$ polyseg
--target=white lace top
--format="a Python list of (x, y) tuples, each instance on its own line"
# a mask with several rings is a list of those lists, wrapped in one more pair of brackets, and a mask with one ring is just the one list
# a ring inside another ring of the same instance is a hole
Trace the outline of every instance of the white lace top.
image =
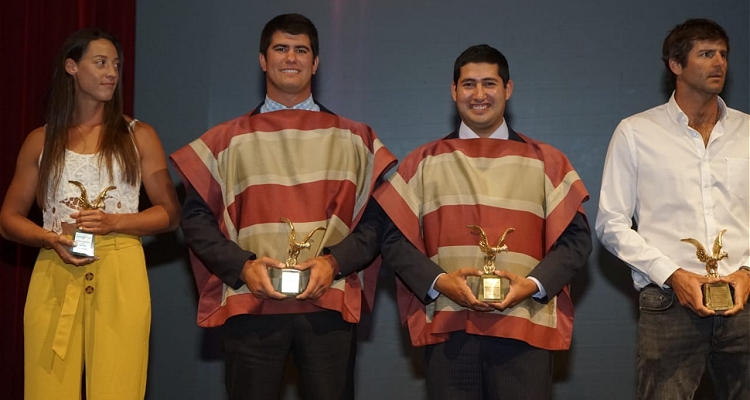
[[(141, 183), (139, 175), (136, 185), (130, 185), (123, 179), (121, 165), (113, 159), (113, 180), (111, 181), (105, 165), (99, 166), (98, 154), (80, 154), (66, 149), (64, 166), (59, 184), (54, 192), (52, 185), (48, 188), (46, 198), (46, 206), (43, 212), (43, 224), (44, 228), (58, 233), (62, 232), (61, 223), (75, 223), (74, 219), (70, 218), (70, 214), (76, 212), (81, 206), (81, 189), (68, 181), (77, 181), (85, 187), (89, 203), (94, 203), (103, 191), (112, 185), (117, 188), (108, 190), (103, 197), (103, 211), (110, 213), (138, 213), (139, 192)], [(131, 132), (137, 120), (133, 120), (130, 124)]]

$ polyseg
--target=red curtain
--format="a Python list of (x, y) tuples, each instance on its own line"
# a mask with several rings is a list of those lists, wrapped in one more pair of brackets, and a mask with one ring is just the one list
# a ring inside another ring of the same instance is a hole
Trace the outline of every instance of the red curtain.
[[(132, 115), (134, 74), (135, 22), (135, 0), (17, 0), (4, 3), (0, 15), (0, 50), (3, 60), (0, 64), (0, 170), (0, 196), (4, 198), (13, 175), (17, 154), (28, 132), (43, 124), (44, 100), (52, 72), (52, 63), (65, 38), (75, 30), (86, 27), (100, 28), (113, 33), (122, 43), (124, 55), (124, 70), (123, 77), (126, 113)], [(0, 238), (0, 378), (0, 397), (6, 400), (23, 399), (23, 309), (29, 280), (37, 249), (19, 246)]]

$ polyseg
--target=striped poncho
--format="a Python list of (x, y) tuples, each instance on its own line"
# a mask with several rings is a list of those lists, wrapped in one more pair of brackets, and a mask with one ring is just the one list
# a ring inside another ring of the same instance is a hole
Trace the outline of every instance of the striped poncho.
[[(288, 244), (288, 227), (280, 218), (292, 220), (299, 238), (319, 225), (327, 229), (316, 233), (311, 240), (312, 247), (300, 253), (299, 262), (317, 256), (323, 248), (338, 243), (348, 234), (361, 215), (378, 178), (395, 164), (395, 159), (368, 126), (328, 113), (297, 110), (284, 110), (270, 113), (246, 115), (214, 127), (198, 139), (174, 153), (171, 157), (186, 185), (192, 186), (210, 208), (223, 234), (242, 248), (256, 254), (258, 258), (266, 256), (285, 261)], [(191, 262), (199, 292), (198, 324), (206, 327), (222, 325), (228, 317), (239, 314), (279, 314), (313, 312), (327, 309), (341, 312), (343, 320), (358, 323), (364, 299), (366, 309), (371, 303), (378, 269), (371, 268), (336, 281), (324, 295), (313, 301), (258, 299), (245, 285), (235, 291), (210, 272), (191, 251)]]
[[(483, 228), (493, 246), (508, 227), (516, 229), (505, 238), (510, 252), (498, 254), (496, 262), (497, 267), (526, 277), (547, 253), (578, 212), (583, 212), (582, 203), (589, 196), (579, 177), (563, 154), (550, 146), (521, 136), (524, 141), (488, 139), (450, 139), (431, 142), (415, 150), (400, 165), (397, 172), (375, 192), (375, 197), (406, 237), (421, 251), (448, 272), (464, 267), (483, 268), (484, 256), (478, 247), (479, 237), (466, 226), (477, 225)], [(573, 318), (573, 307), (567, 287), (545, 305), (530, 298), (512, 308), (490, 313), (476, 312), (463, 308), (442, 295), (427, 306), (400, 284), (398, 298), (402, 321), (407, 325), (413, 344), (419, 346), (447, 341), (450, 332), (462, 330), (474, 334), (522, 340), (536, 347), (553, 350), (569, 348), (571, 342)]]

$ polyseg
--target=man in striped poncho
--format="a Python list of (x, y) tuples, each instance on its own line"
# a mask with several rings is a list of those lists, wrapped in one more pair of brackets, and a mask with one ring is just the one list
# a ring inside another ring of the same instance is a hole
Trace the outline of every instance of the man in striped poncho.
[(396, 162), (368, 126), (335, 115), (314, 101), (311, 92), (311, 79), (318, 67), (318, 40), (316, 28), (306, 17), (289, 13), (272, 19), (263, 30), (260, 43), (260, 65), (266, 74), (267, 94), (265, 101), (253, 112), (214, 127), (198, 139), (173, 154), (172, 159), (182, 176), (187, 192), (182, 219), (182, 228), (191, 252), (192, 265), (199, 291), (198, 324), (206, 327), (223, 326), (223, 345), (225, 352), (225, 382), (230, 399), (278, 399), (288, 353), (293, 354), (300, 373), (305, 399), (348, 399), (354, 396), (353, 377), (355, 350), (355, 325), (366, 300), (372, 299), (377, 271), (345, 276), (332, 283), (333, 270), (312, 266), (308, 288), (295, 298), (274, 290), (267, 268), (283, 268), (287, 256), (289, 228), (282, 218), (288, 219), (302, 236), (320, 226), (327, 228), (311, 236), (311, 248), (301, 250), (299, 269), (311, 267), (303, 261), (314, 256), (325, 246), (335, 244), (347, 235), (361, 215), (379, 177)]
[[(567, 285), (587, 259), (591, 249), (590, 231), (582, 206), (589, 194), (565, 156), (560, 151), (511, 130), (504, 118), (505, 105), (514, 90), (504, 55), (488, 45), (468, 47), (455, 61), (452, 94), (462, 121), (457, 131), (444, 138), (419, 147), (404, 159), (395, 174), (378, 188), (357, 229), (341, 243), (326, 249), (333, 257), (319, 260), (321, 264), (333, 260), (343, 275), (363, 267), (380, 251), (385, 265), (390, 266), (410, 290), (400, 285), (398, 297), (401, 314), (415, 346), (425, 346), (426, 379), (429, 399), (547, 399), (551, 398), (552, 351), (570, 348), (574, 310)], [(516, 229), (505, 238), (509, 251), (498, 256), (498, 270), (494, 273), (510, 281), (506, 299), (497, 303), (479, 302), (466, 282), (481, 274), (484, 257), (478, 246), (479, 238), (467, 225), (481, 226), (492, 245), (509, 228)]]

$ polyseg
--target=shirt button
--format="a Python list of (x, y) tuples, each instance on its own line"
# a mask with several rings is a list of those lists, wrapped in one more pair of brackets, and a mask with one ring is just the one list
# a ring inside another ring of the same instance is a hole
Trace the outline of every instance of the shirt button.
[(90, 272), (85, 274), (85, 279), (89, 281), (93, 280), (94, 274)]
[(92, 286), (88, 286), (85, 288), (85, 292), (88, 294), (90, 294), (94, 292), (94, 288)]

